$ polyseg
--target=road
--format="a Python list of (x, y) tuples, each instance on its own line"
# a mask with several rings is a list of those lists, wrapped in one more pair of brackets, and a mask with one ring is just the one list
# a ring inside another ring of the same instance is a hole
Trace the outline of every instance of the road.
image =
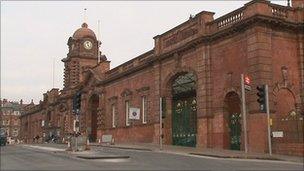
[(290, 162), (257, 160), (233, 159), (213, 158), (209, 157), (195, 156), (184, 154), (177, 154), (160, 152), (129, 150), (96, 147), (92, 149), (95, 153), (106, 154), (127, 155), (131, 157), (128, 159), (119, 159), (103, 160), (99, 159), (91, 160), (77, 158), (70, 154), (68, 154), (58, 147), (58, 151), (52, 149), (34, 148), (22, 145), (13, 145), (9, 146), (1, 147), (1, 170), (303, 170), (303, 164)]

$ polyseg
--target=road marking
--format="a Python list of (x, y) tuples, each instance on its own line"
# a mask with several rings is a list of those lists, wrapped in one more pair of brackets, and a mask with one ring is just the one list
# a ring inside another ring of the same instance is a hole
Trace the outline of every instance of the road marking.
[(32, 148), (39, 149), (49, 151), (65, 151), (65, 149), (61, 149), (52, 147), (46, 147), (38, 146), (28, 145), (24, 145), (22, 146)]

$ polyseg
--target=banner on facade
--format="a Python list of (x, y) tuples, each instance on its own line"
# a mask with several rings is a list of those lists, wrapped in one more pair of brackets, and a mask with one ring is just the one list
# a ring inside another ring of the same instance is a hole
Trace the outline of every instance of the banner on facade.
[(135, 120), (139, 120), (140, 118), (140, 108), (129, 108), (129, 119)]

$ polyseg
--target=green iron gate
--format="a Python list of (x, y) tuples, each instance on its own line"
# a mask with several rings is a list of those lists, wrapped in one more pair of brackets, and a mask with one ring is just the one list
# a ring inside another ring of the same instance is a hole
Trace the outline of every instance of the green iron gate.
[(173, 116), (172, 118), (173, 122), (172, 131), (173, 145), (177, 145), (195, 147), (196, 143), (196, 135), (197, 131), (196, 124), (197, 126), (196, 119), (196, 101), (195, 97), (192, 97), (188, 98), (184, 98), (176, 100), (174, 100), (173, 107)]
[(240, 150), (241, 138), (241, 123), (240, 125), (241, 118), (241, 114), (235, 113), (234, 113), (230, 115), (230, 121), (229, 125), (230, 129), (230, 149), (235, 150)]
[(196, 112), (197, 101), (196, 100), (196, 83), (194, 74), (190, 73), (185, 73), (180, 75), (173, 81), (172, 88), (173, 99), (172, 108), (172, 135), (173, 145), (189, 146), (193, 147), (196, 146), (197, 123)]

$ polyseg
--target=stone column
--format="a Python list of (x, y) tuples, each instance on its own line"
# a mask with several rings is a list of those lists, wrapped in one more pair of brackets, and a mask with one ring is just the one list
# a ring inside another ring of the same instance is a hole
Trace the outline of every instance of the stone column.
[(159, 109), (160, 104), (160, 100), (159, 100), (161, 96), (161, 85), (162, 87), (161, 80), (161, 63), (159, 62), (153, 66), (154, 72), (154, 98), (153, 102), (154, 116), (152, 121), (154, 124), (154, 132), (153, 143), (159, 144), (158, 143), (160, 142), (159, 137), (159, 113), (160, 107)]
[[(272, 70), (272, 47), (271, 36), (272, 30), (262, 26), (256, 26), (246, 31), (247, 37), (247, 47), (248, 69), (248, 73), (252, 80), (252, 90), (246, 96), (247, 108), (248, 112), (247, 117), (248, 144), (248, 148), (249, 152), (266, 152), (268, 148), (267, 137), (267, 115), (264, 113), (260, 113), (259, 106), (257, 102), (257, 94), (256, 85), (269, 84), (269, 91), (273, 90), (272, 79), (273, 75)], [(269, 93), (270, 107), (270, 111), (272, 111), (274, 105), (273, 100), (273, 93)]]
[(299, 109), (301, 110), (301, 108), (303, 113), (304, 109), (304, 43), (303, 38), (304, 40), (304, 36), (303, 34), (299, 34), (298, 37), (298, 54), (299, 64), (300, 68), (299, 66), (300, 80), (300, 96), (302, 105), (299, 105)]
[(210, 49), (210, 45), (206, 45), (204, 46), (199, 48), (197, 51), (198, 54), (202, 54), (199, 57), (197, 66), (198, 70), (197, 77), (197, 112), (197, 146), (202, 147), (212, 147), (212, 131), (213, 133), (212, 126), (212, 121), (211, 117), (213, 117), (212, 108), (212, 87), (211, 68)]

